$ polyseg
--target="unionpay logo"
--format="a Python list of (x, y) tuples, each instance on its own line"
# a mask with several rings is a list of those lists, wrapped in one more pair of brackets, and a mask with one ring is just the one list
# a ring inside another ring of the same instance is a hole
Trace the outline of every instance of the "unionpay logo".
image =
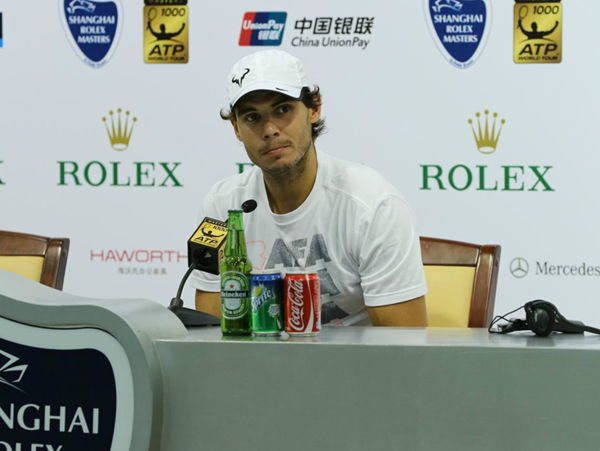
[(277, 46), (281, 45), (287, 16), (287, 12), (246, 12), (243, 19), (239, 41), (239, 46)]

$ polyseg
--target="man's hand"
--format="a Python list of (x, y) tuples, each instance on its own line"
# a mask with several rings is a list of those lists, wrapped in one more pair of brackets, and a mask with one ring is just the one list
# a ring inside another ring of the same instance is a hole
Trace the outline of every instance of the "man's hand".
[(406, 327), (427, 327), (427, 315), (425, 301), (425, 297), (420, 297), (408, 301), (384, 306), (374, 307), (368, 307), (367, 310), (372, 323), (375, 326)]
[(220, 305), (220, 292), (208, 292), (196, 290), (195, 302), (196, 310), (208, 313), (213, 315), (219, 317), (221, 316)]

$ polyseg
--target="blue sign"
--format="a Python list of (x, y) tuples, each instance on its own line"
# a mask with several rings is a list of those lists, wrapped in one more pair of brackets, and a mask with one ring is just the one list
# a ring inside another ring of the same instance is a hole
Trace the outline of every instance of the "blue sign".
[(440, 51), (449, 62), (457, 68), (468, 68), (477, 60), (485, 45), (491, 22), (491, 5), (489, 0), (425, 0), (426, 6), (426, 18), (433, 38)]
[(23, 450), (111, 450), (116, 419), (117, 397), (115, 379), (111, 363), (104, 354), (94, 349), (59, 350), (34, 347), (16, 343), (0, 338), (0, 445), (0, 449)]
[(115, 48), (120, 34), (122, 11), (119, 0), (59, 0), (61, 16), (67, 37), (70, 41), (75, 51), (84, 62), (93, 67), (101, 67), (109, 60)]

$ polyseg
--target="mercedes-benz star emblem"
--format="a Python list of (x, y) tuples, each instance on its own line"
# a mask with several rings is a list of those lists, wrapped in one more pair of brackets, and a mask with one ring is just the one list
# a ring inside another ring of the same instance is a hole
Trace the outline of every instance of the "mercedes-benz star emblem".
[(529, 265), (526, 259), (519, 257), (515, 257), (511, 262), (509, 268), (512, 275), (516, 278), (524, 278), (528, 274), (529, 270)]

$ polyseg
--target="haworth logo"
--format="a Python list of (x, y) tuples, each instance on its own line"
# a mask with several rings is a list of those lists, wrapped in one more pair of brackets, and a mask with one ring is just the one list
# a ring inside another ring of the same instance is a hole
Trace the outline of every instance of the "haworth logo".
[(22, 391), (19, 387), (16, 386), (22, 379), (28, 367), (26, 364), (19, 364), (19, 357), (17, 357), (4, 351), (0, 350), (0, 384), (5, 384), (17, 390)]
[(124, 120), (122, 114), (122, 109), (118, 107), (116, 117), (116, 119), (113, 110), (109, 111), (109, 119), (106, 117), (102, 117), (103, 122), (112, 147), (114, 150), (123, 151), (128, 148), (134, 126), (137, 121), (137, 117), (132, 117), (130, 122), (130, 111), (125, 111)]
[(176, 263), (187, 260), (187, 254), (181, 252), (176, 250), (142, 249), (90, 249), (90, 261), (132, 263)]
[[(471, 189), (477, 191), (510, 191), (514, 192), (529, 191), (551, 192), (555, 191), (549, 180), (549, 174), (553, 167), (549, 165), (500, 165), (502, 166), (457, 164), (448, 168), (435, 164), (421, 164), (421, 190), (448, 190), (463, 191)], [(475, 115), (475, 120), (471, 119), (467, 121), (470, 127), (478, 151), (485, 155), (490, 155), (496, 151), (501, 133), (506, 122), (504, 118), (498, 118), (498, 113), (494, 112), (490, 117), (490, 111), (486, 109), (482, 116), (478, 111)]]
[(246, 12), (243, 18), (239, 40), (239, 46), (277, 46), (281, 45), (287, 16), (287, 12)]
[(167, 275), (167, 269), (166, 264), (172, 264), (187, 260), (187, 254), (176, 250), (148, 249), (90, 249), (89, 254), (89, 259), (91, 263), (117, 264), (116, 271), (118, 275), (133, 276), (162, 276)]

